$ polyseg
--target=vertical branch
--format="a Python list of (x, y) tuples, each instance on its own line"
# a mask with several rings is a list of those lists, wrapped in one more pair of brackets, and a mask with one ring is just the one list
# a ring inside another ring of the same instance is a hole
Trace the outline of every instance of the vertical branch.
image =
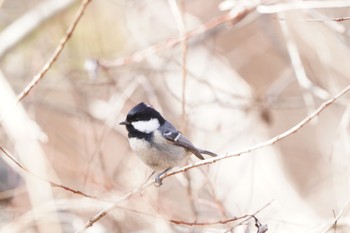
[[(5, 112), (11, 116), (4, 119), (1, 123), (2, 128), (13, 145), (19, 160), (28, 170), (35, 171), (38, 176), (45, 178), (51, 176), (55, 176), (54, 171), (39, 141), (40, 138), (46, 138), (44, 134), (36, 123), (30, 119), (30, 118), (21, 104), (11, 105), (16, 98), (15, 94), (8, 82), (0, 71), (0, 116)], [(55, 233), (59, 233), (63, 232), (60, 224), (55, 205), (53, 203), (54, 196), (52, 188), (49, 183), (42, 180), (32, 178), (34, 177), (24, 176), (28, 193), (29, 199), (33, 209), (46, 203), (48, 207), (48, 211), (45, 217), (45, 221), (42, 221), (42, 217), (39, 213), (35, 212), (33, 216), (37, 229), (38, 233), (50, 232)]]
[[(286, 44), (289, 55), (295, 74), (297, 81), (302, 88), (303, 96), (305, 104), (308, 109), (309, 114), (310, 113), (314, 107), (314, 102), (312, 94), (312, 93), (308, 91), (311, 90), (312, 84), (312, 83), (308, 78), (306, 73), (297, 47), (291, 35), (286, 22), (284, 21), (279, 21), (279, 23), (286, 41)], [(281, 12), (278, 16), (283, 16)]]
[[(186, 101), (187, 67), (187, 47), (188, 49), (186, 34), (186, 26), (184, 18), (185, 7), (184, 0), (179, 0), (179, 5), (176, 0), (169, 0), (169, 4), (173, 12), (174, 17), (177, 25), (181, 40), (181, 63), (182, 85), (182, 102), (181, 100), (182, 118), (181, 131), (185, 133), (187, 129)], [(185, 177), (187, 181), (186, 191), (190, 202), (191, 211), (196, 219), (197, 212), (193, 197), (192, 186), (191, 178), (189, 173), (185, 173)]]
[(181, 62), (182, 84), (182, 101), (181, 105), (182, 111), (182, 124), (181, 129), (184, 133), (186, 130), (187, 121), (186, 108), (186, 94), (187, 74), (187, 66), (186, 68), (187, 60), (187, 48), (188, 50), (186, 31), (186, 26), (184, 18), (184, 10), (185, 6), (184, 4), (184, 0), (180, 0), (180, 4), (178, 6), (177, 1), (178, 0), (169, 0), (169, 4), (174, 16), (179, 32), (181, 40)]
[[(187, 41), (186, 39), (182, 41), (181, 46), (181, 50), (182, 58), (181, 62), (182, 72), (182, 118), (184, 126), (183, 127), (184, 132), (186, 131), (187, 123), (186, 104), (186, 94), (187, 74), (187, 50), (188, 46)], [(181, 33), (181, 37), (184, 37), (186, 32), (186, 27), (185, 22), (183, 17), (184, 11), (184, 0), (180, 0), (181, 16), (183, 24), (183, 30), (179, 32)]]
[(190, 173), (184, 173), (186, 180), (187, 178), (186, 190), (190, 204), (190, 208), (192, 212), (192, 214), (195, 220), (197, 220), (198, 212), (195, 204), (194, 199), (192, 188), (192, 182), (191, 178)]

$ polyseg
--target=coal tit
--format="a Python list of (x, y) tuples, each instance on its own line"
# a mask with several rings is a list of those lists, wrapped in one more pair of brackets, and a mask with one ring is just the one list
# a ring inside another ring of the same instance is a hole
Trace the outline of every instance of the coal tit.
[(188, 158), (188, 152), (192, 153), (200, 159), (202, 160), (205, 158), (201, 154), (206, 154), (212, 156), (216, 156), (216, 154), (209, 151), (198, 149), (155, 109), (148, 105), (142, 102), (132, 108), (127, 115), (126, 120), (120, 123), (120, 125), (125, 125), (128, 132), (129, 143), (131, 148), (142, 160), (148, 166), (153, 169), (152, 175), (157, 172), (160, 172), (155, 179), (156, 184), (161, 185), (162, 183), (160, 176), (175, 166), (180, 165)]

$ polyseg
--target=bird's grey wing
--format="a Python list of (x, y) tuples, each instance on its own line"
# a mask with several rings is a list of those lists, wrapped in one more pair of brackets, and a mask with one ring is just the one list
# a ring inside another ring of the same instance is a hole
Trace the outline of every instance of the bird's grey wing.
[(162, 133), (163, 136), (169, 141), (178, 146), (180, 146), (184, 148), (192, 153), (199, 158), (199, 159), (204, 160), (204, 157), (202, 156), (200, 151), (184, 136), (172, 125), (170, 123), (166, 122), (163, 127), (160, 127), (159, 129)]

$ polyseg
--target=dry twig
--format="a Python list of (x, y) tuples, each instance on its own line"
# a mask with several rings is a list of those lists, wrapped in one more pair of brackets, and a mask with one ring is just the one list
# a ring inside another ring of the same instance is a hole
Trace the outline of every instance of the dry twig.
[(282, 3), (267, 5), (260, 5), (257, 9), (258, 12), (264, 14), (272, 14), (280, 12), (290, 11), (294, 10), (311, 9), (332, 8), (339, 8), (348, 7), (350, 6), (350, 2), (347, 0), (326, 0), (324, 1), (297, 1)]
[(174, 47), (183, 41), (189, 40), (189, 39), (200, 35), (223, 24), (228, 23), (231, 25), (233, 25), (239, 22), (256, 9), (257, 5), (253, 5), (249, 6), (242, 6), (234, 12), (235, 13), (230, 12), (224, 15), (219, 16), (211, 20), (206, 23), (195, 28), (175, 38), (169, 39), (145, 49), (137, 52), (129, 56), (115, 59), (114, 60), (100, 59), (96, 63), (103, 68), (109, 68), (116, 67), (128, 64), (139, 62), (143, 60), (152, 55), (159, 53), (164, 50)]
[(336, 230), (337, 223), (342, 216), (344, 215), (345, 211), (349, 208), (350, 204), (350, 200), (348, 200), (343, 208), (330, 224), (320, 233), (327, 233), (330, 229), (334, 228)]
[(135, 189), (121, 197), (112, 204), (102, 210), (89, 220), (82, 229), (81, 229), (75, 232), (77, 233), (81, 233), (88, 229), (88, 228), (92, 227), (94, 223), (95, 223), (104, 217), (107, 213), (113, 209), (117, 208), (119, 203), (121, 202), (129, 199), (136, 194), (141, 192), (146, 188), (150, 186), (155, 183), (154, 181), (152, 182), (148, 182), (144, 183), (139, 187)]
[(37, 175), (30, 171), (26, 168), (20, 163), (12, 156), (1, 146), (0, 145), (0, 150), (18, 167), (22, 170), (34, 177), (36, 177), (35, 178), (50, 184), (53, 187), (55, 187), (63, 189), (72, 193), (76, 194), (89, 198), (100, 200), (98, 197), (84, 193), (78, 190), (73, 189), (67, 186), (59, 184), (44, 178)]
[(237, 217), (230, 218), (222, 220), (215, 221), (209, 222), (189, 222), (178, 220), (168, 220), (171, 222), (175, 224), (181, 225), (194, 226), (204, 226), (222, 224), (226, 224), (230, 222), (236, 221), (242, 219), (246, 219), (246, 221), (252, 218), (255, 218), (256, 220), (255, 215), (256, 215), (271, 204), (272, 202), (271, 200), (270, 202), (266, 204), (254, 213), (252, 214), (248, 214)]
[(66, 32), (64, 37), (61, 40), (59, 44), (56, 49), (52, 55), (41, 69), (38, 74), (34, 76), (30, 82), (23, 90), (18, 96), (18, 101), (20, 101), (24, 99), (29, 93), (38, 83), (40, 81), (44, 78), (45, 75), (55, 62), (58, 58), (65, 46), (68, 41), (71, 37), (77, 25), (88, 5), (92, 0), (83, 0), (80, 6), (72, 23)]

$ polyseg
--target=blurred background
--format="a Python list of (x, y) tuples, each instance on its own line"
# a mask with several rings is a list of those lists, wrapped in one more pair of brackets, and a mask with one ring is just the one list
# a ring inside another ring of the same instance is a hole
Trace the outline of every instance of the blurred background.
[[(0, 153), (0, 232), (40, 233), (45, 232), (77, 232), (87, 221), (101, 210), (141, 185), (152, 171), (130, 150), (125, 128), (118, 125), (134, 105), (142, 101), (151, 104), (185, 134), (196, 146), (224, 155), (250, 148), (288, 130), (349, 84), (350, 63), (349, 30), (350, 1), (339, 0), (325, 1), (191, 0), (127, 0), (93, 0), (87, 6), (81, 19), (58, 58), (42, 79), (20, 103), (16, 104), (16, 98), (51, 57), (82, 5), (79, 0), (2, 0), (0, 4), (0, 145), (3, 149)], [(187, 171), (165, 179), (162, 187), (149, 187), (117, 205), (85, 232), (258, 232), (254, 219), (247, 217), (224, 224), (208, 224), (246, 215), (255, 215), (261, 224), (267, 224), (270, 232), (350, 232), (349, 136), (350, 110), (348, 106), (349, 95), (345, 95), (296, 132), (270, 146)], [(55, 186), (48, 180), (95, 197), (89, 198)], [(173, 222), (204, 223), (198, 227)], [(9, 159), (5, 152), (17, 160), (20, 165)], [(197, 162), (196, 157), (188, 162)]]

